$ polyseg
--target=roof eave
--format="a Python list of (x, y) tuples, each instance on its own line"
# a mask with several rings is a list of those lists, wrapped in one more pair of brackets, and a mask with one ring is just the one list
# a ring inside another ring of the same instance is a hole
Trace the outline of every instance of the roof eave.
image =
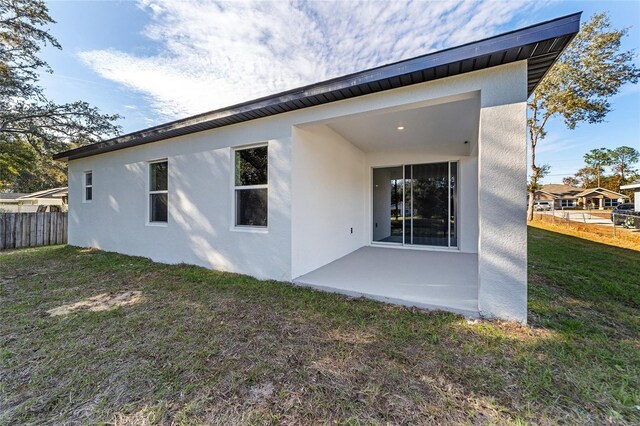
[(478, 41), (336, 78), (205, 113), (167, 123), (54, 155), (54, 159), (64, 161), (76, 159), (197, 132), (221, 127), (359, 96), (439, 79), (524, 60), (528, 62), (528, 80), (527, 93), (531, 94), (559, 56), (579, 30), (580, 12)]

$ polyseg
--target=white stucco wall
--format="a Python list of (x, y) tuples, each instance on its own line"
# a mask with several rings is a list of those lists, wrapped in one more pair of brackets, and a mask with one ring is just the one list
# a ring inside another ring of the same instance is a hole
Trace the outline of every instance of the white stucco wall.
[(292, 154), (292, 274), (294, 278), (318, 268), (355, 250), (365, 244), (365, 195), (368, 185), (364, 153), (348, 141), (326, 126), (320, 125), (304, 128), (294, 128)]
[(481, 94), (479, 153), (479, 275), (479, 310), (484, 316), (527, 322), (527, 243), (526, 212), (521, 198), (526, 188), (526, 94), (527, 68), (514, 63), (499, 81), (493, 81)]
[[(69, 242), (74, 245), (95, 247), (127, 254), (144, 256), (160, 262), (175, 263), (184, 262), (221, 270), (250, 274), (261, 278), (290, 279), (291, 248), (290, 243), (290, 135), (280, 127), (264, 121), (260, 126), (233, 126), (214, 132), (201, 133), (73, 161), (69, 164), (70, 205), (69, 228)], [(232, 147), (266, 141), (269, 148), (269, 205), (268, 230), (254, 232), (234, 229), (232, 211), (233, 194)], [(148, 225), (148, 161), (167, 158), (169, 166), (169, 217), (166, 226)], [(82, 202), (82, 173), (88, 170), (93, 171), (93, 200), (88, 203)]]
[[(320, 263), (369, 243), (372, 235), (371, 188), (371, 166), (453, 160), (460, 160), (460, 250), (469, 253), (479, 252), (479, 310), (486, 315), (526, 321), (526, 224), (520, 196), (525, 190), (526, 62), (521, 62), (342, 101), (73, 161), (69, 165), (69, 242), (74, 245), (96, 247), (171, 263), (184, 262), (266, 278), (289, 280)], [(329, 130), (302, 135), (305, 130), (293, 127), (317, 126), (339, 117), (378, 111), (396, 111), (430, 105), (439, 100), (480, 92), (480, 137), (471, 143), (467, 155), (423, 152), (363, 153)], [(266, 232), (237, 231), (232, 226), (232, 147), (269, 142), (269, 226)], [(167, 226), (148, 226), (147, 162), (164, 158), (169, 160), (169, 218)], [(82, 203), (82, 173), (92, 169), (94, 198), (91, 203)], [(312, 181), (329, 161), (336, 171), (330, 183)], [(346, 183), (337, 193), (331, 184)], [(339, 199), (332, 202), (320, 202), (337, 195)], [(346, 213), (336, 216), (337, 205)], [(324, 243), (313, 246), (314, 239)]]

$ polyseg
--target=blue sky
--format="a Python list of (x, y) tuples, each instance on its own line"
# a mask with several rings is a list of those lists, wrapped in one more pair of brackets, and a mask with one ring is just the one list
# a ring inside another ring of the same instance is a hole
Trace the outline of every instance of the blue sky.
[[(50, 30), (63, 46), (63, 51), (46, 48), (42, 54), (54, 70), (53, 74), (43, 74), (41, 81), (49, 97), (59, 102), (86, 100), (104, 112), (122, 114), (121, 127), (127, 132), (337, 76), (475, 40), (578, 11), (583, 11), (583, 22), (596, 12), (608, 10), (615, 27), (631, 27), (623, 48), (640, 50), (640, 1), (490, 1), (456, 2), (397, 1), (283, 2), (252, 1), (232, 2), (143, 0), (139, 1), (53, 1), (48, 3), (50, 13), (57, 22)], [(613, 109), (604, 124), (582, 124), (575, 130), (567, 130), (559, 119), (548, 123), (548, 137), (538, 146), (538, 160), (552, 167), (546, 182), (560, 182), (563, 176), (570, 175), (583, 165), (582, 157), (589, 149), (627, 145), (640, 150), (640, 85), (627, 85), (612, 101)]]

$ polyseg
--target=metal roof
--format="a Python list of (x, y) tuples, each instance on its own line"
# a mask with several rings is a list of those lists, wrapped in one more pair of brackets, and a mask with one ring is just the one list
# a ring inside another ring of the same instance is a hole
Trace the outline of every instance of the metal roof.
[(527, 59), (528, 67), (528, 94), (530, 95), (564, 49), (579, 31), (581, 12), (474, 42), (321, 82), (160, 125), (54, 155), (54, 159), (71, 160), (229, 125), (337, 101), (484, 69)]

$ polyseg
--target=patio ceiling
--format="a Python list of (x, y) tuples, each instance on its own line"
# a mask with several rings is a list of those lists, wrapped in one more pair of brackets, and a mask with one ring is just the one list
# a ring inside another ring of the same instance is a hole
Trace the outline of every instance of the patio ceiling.
[(333, 130), (365, 152), (384, 152), (398, 150), (413, 152), (428, 150), (433, 153), (457, 155), (469, 155), (470, 150), (476, 144), (478, 133), (480, 105), (478, 96), (472, 98), (407, 110), (381, 113), (360, 114), (356, 116), (343, 118), (325, 123)]

